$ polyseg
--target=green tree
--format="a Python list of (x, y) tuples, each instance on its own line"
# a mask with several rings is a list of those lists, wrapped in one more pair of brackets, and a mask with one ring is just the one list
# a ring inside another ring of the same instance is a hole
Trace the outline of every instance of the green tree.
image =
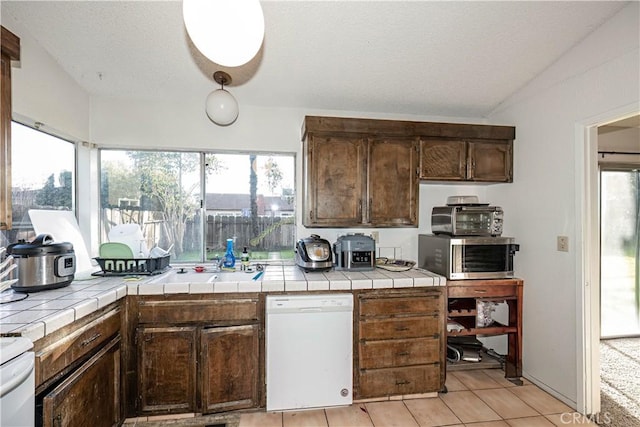
[(254, 153), (249, 156), (250, 166), (250, 174), (249, 178), (250, 184), (250, 201), (251, 223), (251, 234), (253, 237), (258, 236), (259, 232), (258, 221), (257, 194), (257, 185), (258, 181), (257, 176), (257, 163), (256, 161), (257, 157)]
[(38, 192), (35, 198), (36, 205), (45, 206), (58, 208), (63, 207), (68, 209), (72, 209), (72, 175), (70, 171), (61, 171), (58, 178), (58, 186), (55, 185), (55, 181), (54, 174), (51, 174), (47, 179), (43, 187)]
[[(163, 245), (173, 244), (175, 253), (179, 257), (184, 251), (184, 238), (187, 221), (193, 218), (199, 202), (191, 195), (199, 183), (184, 186), (182, 182), (183, 171), (191, 171), (199, 167), (198, 156), (191, 153), (143, 151), (127, 152), (127, 154), (133, 161), (135, 171), (139, 178), (142, 209), (149, 208), (156, 211), (160, 215), (164, 225), (164, 231), (167, 241)], [(143, 202), (142, 195), (146, 197), (147, 203)]]

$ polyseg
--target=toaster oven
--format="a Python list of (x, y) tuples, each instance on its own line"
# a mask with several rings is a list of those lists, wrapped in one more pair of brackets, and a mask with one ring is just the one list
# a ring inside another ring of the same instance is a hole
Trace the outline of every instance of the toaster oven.
[(501, 236), (503, 229), (503, 218), (504, 216), (502, 207), (483, 205), (448, 205), (444, 206), (433, 207), (431, 218), (431, 231), (435, 234), (444, 234), (454, 236)]

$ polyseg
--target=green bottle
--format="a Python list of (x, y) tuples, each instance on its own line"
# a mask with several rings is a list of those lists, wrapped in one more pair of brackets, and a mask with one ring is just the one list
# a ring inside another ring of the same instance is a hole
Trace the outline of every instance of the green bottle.
[(246, 247), (244, 247), (240, 257), (241, 263), (241, 269), (242, 271), (246, 271), (249, 266), (249, 254)]

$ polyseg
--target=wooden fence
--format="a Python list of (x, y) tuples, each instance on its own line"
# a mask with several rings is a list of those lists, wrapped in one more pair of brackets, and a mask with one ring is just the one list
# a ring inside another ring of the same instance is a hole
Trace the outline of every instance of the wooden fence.
[(295, 248), (295, 222), (293, 217), (257, 217), (258, 235), (253, 235), (252, 230), (251, 218), (245, 217), (209, 215), (206, 221), (206, 245), (207, 251), (223, 251), (226, 247), (226, 239), (234, 238), (236, 251), (240, 252), (245, 246), (254, 251), (277, 251)]

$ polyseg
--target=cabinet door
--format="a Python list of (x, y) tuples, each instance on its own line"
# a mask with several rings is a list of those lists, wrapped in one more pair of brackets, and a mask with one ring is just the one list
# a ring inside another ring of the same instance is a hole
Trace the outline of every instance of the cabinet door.
[(465, 141), (459, 140), (423, 139), (420, 143), (420, 178), (427, 180), (436, 180), (459, 181), (466, 179), (466, 145)]
[(508, 141), (468, 141), (468, 148), (467, 175), (469, 180), (477, 181), (500, 182), (512, 182), (512, 144)]
[(375, 226), (399, 225), (412, 226), (417, 226), (417, 208), (419, 180), (418, 173), (418, 144), (417, 139), (398, 138), (376, 138), (369, 141), (368, 165), (368, 198), (366, 217), (366, 222)]
[(340, 226), (357, 225), (362, 222), (363, 198), (365, 191), (365, 142), (362, 138), (352, 137), (310, 135), (307, 142), (306, 175), (305, 189), (306, 193), (303, 222), (305, 226)]
[(196, 327), (139, 327), (136, 332), (136, 339), (138, 347), (138, 383), (139, 411), (143, 413), (148, 412), (160, 413), (181, 412), (193, 412), (196, 408)]
[(259, 406), (258, 399), (259, 379), (259, 330), (258, 325), (237, 326), (203, 329), (201, 337), (202, 377), (202, 387), (203, 413), (225, 411)]
[(79, 426), (101, 427), (121, 425), (122, 417), (120, 398), (121, 391), (120, 382), (120, 339), (118, 336), (82, 365), (70, 376), (61, 383), (43, 399), (43, 423), (44, 427)]

